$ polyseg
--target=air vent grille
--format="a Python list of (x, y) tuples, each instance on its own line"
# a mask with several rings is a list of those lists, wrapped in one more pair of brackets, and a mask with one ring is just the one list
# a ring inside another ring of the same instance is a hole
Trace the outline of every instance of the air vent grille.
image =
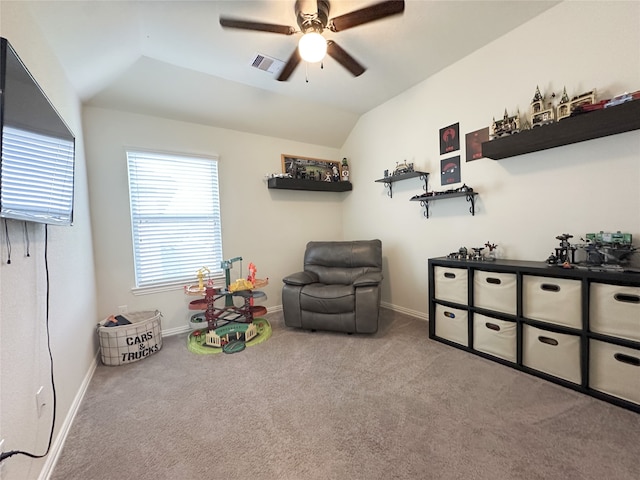
[(263, 54), (258, 53), (254, 55), (254, 56), (251, 62), (251, 66), (258, 69), (275, 75), (281, 71), (283, 67), (285, 62), (272, 57), (267, 56)]

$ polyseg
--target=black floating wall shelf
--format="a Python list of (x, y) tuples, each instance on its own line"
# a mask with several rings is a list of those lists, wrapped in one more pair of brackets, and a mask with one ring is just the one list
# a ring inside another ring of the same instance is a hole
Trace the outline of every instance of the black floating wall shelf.
[(393, 196), (392, 184), (398, 181), (418, 177), (425, 182), (424, 189), (426, 193), (427, 189), (427, 185), (429, 173), (420, 171), (413, 171), (411, 172), (388, 176), (381, 179), (375, 180), (375, 182), (384, 183), (386, 188), (389, 188), (387, 193), (389, 197)]
[(277, 177), (268, 179), (268, 189), (275, 189), (299, 190), (312, 191), (337, 192), (352, 191), (352, 185), (350, 181), (331, 182), (307, 180), (288, 178), (282, 178)]
[(565, 118), (556, 123), (538, 127), (505, 137), (482, 143), (482, 150), (483, 156), (491, 159), (498, 160), (520, 155), (593, 139), (640, 129), (640, 100), (635, 100), (615, 106), (578, 115), (574, 117)]

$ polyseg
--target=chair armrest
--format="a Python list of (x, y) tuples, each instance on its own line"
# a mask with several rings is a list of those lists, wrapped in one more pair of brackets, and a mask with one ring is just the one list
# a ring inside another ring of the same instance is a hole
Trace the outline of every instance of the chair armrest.
[(357, 278), (353, 283), (354, 287), (369, 286), (376, 286), (382, 281), (383, 277), (382, 273), (376, 272), (369, 272)]
[(315, 273), (306, 271), (302, 271), (286, 276), (283, 280), (284, 283), (289, 285), (300, 286), (318, 282), (318, 277)]

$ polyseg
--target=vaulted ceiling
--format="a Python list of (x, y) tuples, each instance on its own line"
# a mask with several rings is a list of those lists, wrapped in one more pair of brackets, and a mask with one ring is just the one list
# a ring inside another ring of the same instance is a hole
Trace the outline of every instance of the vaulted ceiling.
[[(297, 27), (293, 0), (201, 1), (178, 0), (168, 1), (41, 1), (19, 0), (28, 2), (31, 13), (58, 57), (70, 80), (85, 104), (136, 112), (339, 148), (361, 115), (443, 69), (555, 5), (558, 1), (407, 0), (404, 13), (336, 33), (325, 30), (325, 37), (335, 41), (367, 69), (363, 75), (355, 77), (328, 56), (322, 65), (301, 63), (287, 82), (276, 81), (277, 74), (251, 66), (257, 54), (285, 62), (296, 47), (300, 34), (290, 36), (245, 30), (223, 29), (218, 22), (221, 15)], [(379, 0), (332, 0), (329, 18), (371, 5)], [(303, 3), (303, 12), (315, 11), (315, 1)]]

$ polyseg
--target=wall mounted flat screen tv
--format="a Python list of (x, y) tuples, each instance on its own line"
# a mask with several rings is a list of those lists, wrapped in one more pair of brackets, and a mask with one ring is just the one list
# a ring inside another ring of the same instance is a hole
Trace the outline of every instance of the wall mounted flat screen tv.
[(75, 153), (75, 137), (46, 96), (8, 41), (0, 36), (0, 152), (0, 217), (4, 218), (57, 225), (71, 225), (73, 220)]

